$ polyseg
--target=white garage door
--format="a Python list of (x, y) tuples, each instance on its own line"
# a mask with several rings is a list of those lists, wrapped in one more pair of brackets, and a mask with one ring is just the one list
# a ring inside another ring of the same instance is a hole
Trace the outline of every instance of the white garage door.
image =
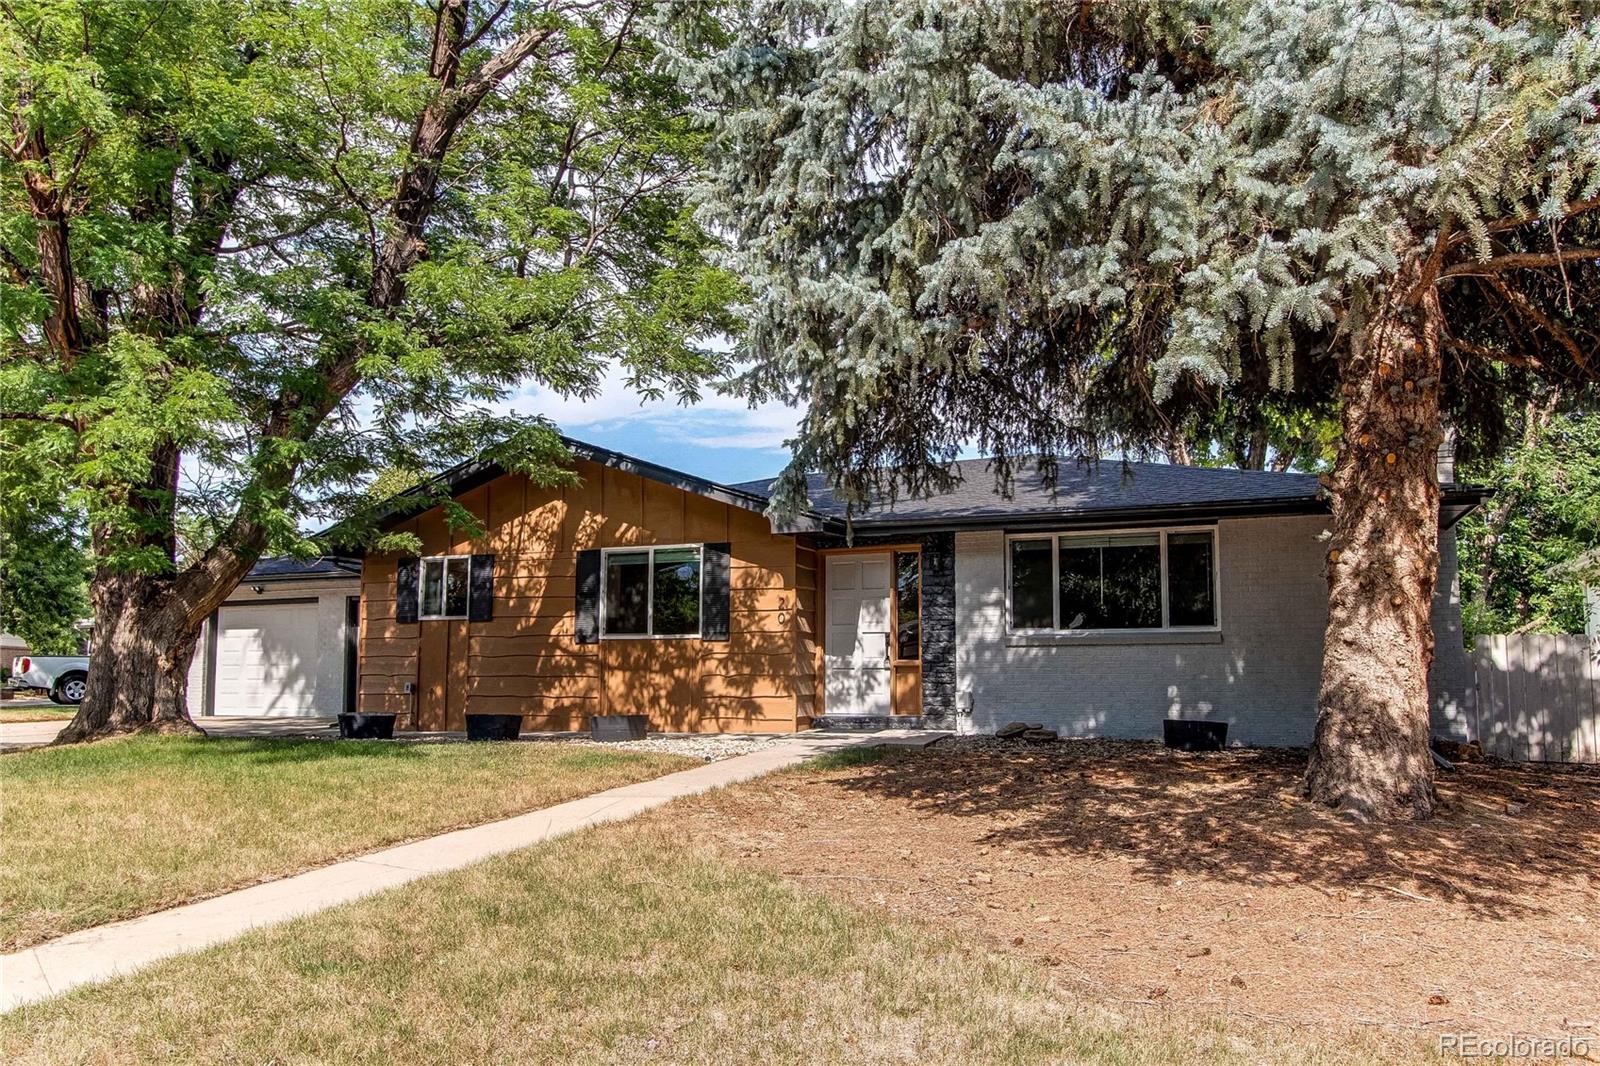
[(318, 654), (318, 606), (315, 602), (302, 604), (223, 606), (218, 617), (217, 671), (214, 713), (220, 716), (302, 716), (315, 714), (315, 688)]

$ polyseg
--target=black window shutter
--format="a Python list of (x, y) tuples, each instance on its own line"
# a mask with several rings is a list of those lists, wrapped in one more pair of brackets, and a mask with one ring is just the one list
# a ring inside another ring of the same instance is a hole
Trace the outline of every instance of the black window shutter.
[(476, 554), (471, 556), (468, 617), (469, 621), (487, 621), (493, 619), (493, 576), (495, 555), (491, 554)]
[(418, 606), (419, 559), (415, 557), (404, 557), (397, 560), (396, 579), (396, 622), (401, 623), (414, 623), (418, 621)]
[(576, 607), (575, 630), (578, 644), (598, 643), (600, 633), (599, 618), (599, 607), (601, 580), (601, 550), (578, 551), (576, 563)]
[(703, 544), (701, 627), (701, 639), (708, 641), (727, 641), (729, 637), (730, 603), (730, 543), (723, 542)]

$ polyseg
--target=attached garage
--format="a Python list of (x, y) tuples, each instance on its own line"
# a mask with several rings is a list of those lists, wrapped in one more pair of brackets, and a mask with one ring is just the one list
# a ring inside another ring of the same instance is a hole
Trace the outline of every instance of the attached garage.
[(355, 644), (359, 620), (359, 577), (354, 564), (341, 559), (321, 559), (310, 562), (270, 558), (259, 563), (204, 627), (190, 675), (189, 702), (191, 717), (331, 717), (348, 708), (356, 679)]
[(221, 607), (218, 616), (216, 695), (211, 714), (222, 716), (296, 716), (316, 714), (316, 677), (318, 600), (306, 600)]

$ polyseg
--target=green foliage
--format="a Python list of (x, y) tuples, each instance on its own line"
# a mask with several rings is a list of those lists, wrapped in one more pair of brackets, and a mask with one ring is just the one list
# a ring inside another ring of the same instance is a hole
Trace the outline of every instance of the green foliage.
[(1221, 395), (1220, 401), (1209, 415), (1197, 414), (1189, 428), (1192, 461), (1197, 465), (1313, 472), (1324, 472), (1331, 468), (1337, 449), (1340, 425), (1334, 411), (1305, 403), (1284, 403), (1271, 396), (1248, 402), (1230, 390)]
[[(0, 100), (12, 129), (28, 133), (0, 158), (0, 446), (17, 478), (60, 481), (87, 516), (100, 554), (112, 568), (171, 573), (219, 542), (252, 552), (309, 551), (302, 529), (360, 508), (380, 471), (434, 469), (494, 446), (500, 459), (539, 478), (555, 477), (560, 444), (549, 424), (507, 415), (513, 396), (534, 382), (574, 396), (593, 396), (612, 361), (640, 393), (691, 396), (725, 361), (704, 342), (734, 326), (725, 309), (736, 291), (728, 275), (706, 259), (715, 242), (693, 221), (684, 186), (704, 147), (680, 88), (659, 66), (647, 19), (623, 1), (466, 3), (459, 70), (449, 78), (429, 68), (438, 5), (410, 0), (321, 0), (287, 5), (228, 0), (154, 4), (17, 0), (0, 15)], [(437, 204), (419, 212), (395, 191), (419, 167), (421, 117), (428, 108), (456, 99), (500, 57), (528, 40), (527, 58), (465, 113), (437, 167)], [(75, 287), (53, 287), (50, 240), (63, 233)], [(397, 282), (383, 272), (404, 259)]]
[(63, 516), (37, 513), (0, 522), (0, 630), (20, 636), (35, 654), (77, 654), (81, 636), (76, 624), (89, 616), (88, 562), (82, 546), (81, 530)]
[(400, 493), (419, 485), (425, 479), (425, 475), (417, 471), (401, 467), (391, 467), (380, 471), (366, 486), (366, 496), (375, 503), (381, 503)]
[(1469, 478), (1494, 488), (1495, 495), (1482, 510), (1463, 520), (1458, 527), (1465, 630), (1469, 639), (1482, 634), (1534, 631), (1577, 633), (1584, 632), (1583, 582), (1600, 584), (1600, 413), (1590, 410), (1557, 415), (1501, 460), (1480, 462), (1467, 470)]
[[(65, 506), (67, 486), (59, 479), (38, 475), (24, 463), (12, 462), (9, 450), (0, 459), (0, 630), (22, 637), (36, 654), (76, 654), (81, 636), (75, 624), (90, 615), (88, 584), (90, 565), (85, 551), (82, 519)], [(30, 427), (18, 426), (22, 438), (34, 437)], [(48, 451), (50, 443), (46, 440), (37, 443)]]
[(730, 8), (727, 45), (701, 59), (696, 25), (683, 27), (677, 64), (717, 132), (705, 216), (733, 239), (732, 265), (751, 287), (743, 341), (751, 396), (787, 395), (810, 405), (777, 505), (804, 503), (803, 471), (822, 469), (848, 498), (941, 484), (939, 465), (969, 443), (1002, 457), (1074, 450), (1172, 450), (1182, 439), (1225, 440), (1264, 407), (1291, 423), (1337, 410), (1340, 369), (1391, 289), (1442, 326), (1446, 376), (1436, 386), (1460, 430), (1494, 448), (1504, 400), (1543, 380), (1594, 380), (1600, 289), (1593, 208), (1600, 203), (1600, 22), (1577, 6), (1327, 0), (1182, 0), (1170, 3), (913, 2), (905, 4), (778, 0)]

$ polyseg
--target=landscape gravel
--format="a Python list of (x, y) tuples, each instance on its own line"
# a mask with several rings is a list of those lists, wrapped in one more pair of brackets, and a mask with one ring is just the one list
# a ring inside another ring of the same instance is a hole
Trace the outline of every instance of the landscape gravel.
[(712, 762), (763, 751), (789, 738), (787, 734), (651, 734), (642, 740), (599, 743), (586, 738), (574, 738), (568, 742), (627, 751), (639, 751), (675, 754)]

